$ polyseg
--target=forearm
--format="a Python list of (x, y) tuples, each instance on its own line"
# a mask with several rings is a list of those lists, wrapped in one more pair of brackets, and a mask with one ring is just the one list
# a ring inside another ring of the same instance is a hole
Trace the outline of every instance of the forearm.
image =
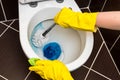
[(76, 12), (71, 10), (71, 9), (64, 7), (65, 8), (61, 9), (61, 11), (55, 16), (54, 21), (62, 27), (66, 28), (70, 28), (68, 27), (78, 30), (83, 30), (95, 32), (96, 30), (96, 29), (95, 25), (99, 27), (104, 28), (115, 30), (120, 30), (120, 11), (115, 11), (103, 12), (87, 13), (83, 13), (83, 14), (80, 12)]
[(112, 11), (108, 12), (99, 12), (97, 16), (96, 23), (96, 24), (98, 27), (110, 29), (115, 30), (120, 30), (120, 11)]

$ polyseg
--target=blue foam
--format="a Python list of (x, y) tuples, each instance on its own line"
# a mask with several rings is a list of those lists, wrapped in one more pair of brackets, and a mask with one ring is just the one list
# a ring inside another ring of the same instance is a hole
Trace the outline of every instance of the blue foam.
[(55, 42), (52, 42), (47, 44), (43, 47), (43, 51), (44, 57), (48, 58), (49, 60), (53, 60), (58, 59), (62, 51), (60, 45), (59, 44)]

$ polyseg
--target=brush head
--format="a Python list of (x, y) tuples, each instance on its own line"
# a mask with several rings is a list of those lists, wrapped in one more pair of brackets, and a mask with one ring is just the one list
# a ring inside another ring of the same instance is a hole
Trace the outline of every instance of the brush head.
[(46, 44), (43, 48), (43, 53), (44, 57), (45, 57), (50, 60), (54, 60), (58, 59), (62, 52), (61, 48), (59, 44), (55, 42), (53, 42)]

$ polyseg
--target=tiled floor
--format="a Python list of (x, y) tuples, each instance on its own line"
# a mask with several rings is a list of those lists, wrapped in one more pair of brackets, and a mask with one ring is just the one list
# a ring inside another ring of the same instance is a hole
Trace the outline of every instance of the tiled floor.
[[(15, 20), (4, 22), (0, 22), (0, 45), (1, 43), (0, 48), (0, 78), (4, 80), (38, 80), (42, 80), (39, 76), (32, 72), (32, 74), (28, 69), (29, 65), (27, 61), (27, 58), (22, 50), (20, 45), (19, 38), (18, 19), (13, 19)], [(72, 72), (71, 73), (74, 79), (77, 80), (119, 80), (120, 78), (120, 74), (111, 55), (106, 45), (104, 40), (103, 39), (99, 30), (98, 29), (97, 33), (94, 33), (94, 40), (95, 38), (94, 47), (92, 53), (89, 59), (83, 66), (76, 70)]]
[[(29, 65), (27, 61), (27, 58), (24, 53), (21, 47), (19, 37), (19, 20), (18, 18), (9, 20), (6, 20), (11, 17), (5, 18), (4, 16), (4, 21), (0, 21), (0, 80), (42, 80), (38, 75), (33, 72), (30, 72), (28, 69)], [(74, 79), (77, 80), (120, 80), (120, 73), (116, 64), (114, 60), (114, 59), (111, 54), (112, 50), (110, 51), (106, 44), (104, 39), (101, 33), (101, 30), (97, 29), (99, 30), (95, 33), (94, 34), (94, 47), (91, 55), (87, 62), (81, 67), (78, 69), (72, 72), (71, 73)], [(81, 8), (83, 12), (86, 11), (88, 12), (92, 10), (89, 9), (89, 7), (85, 7), (86, 5), (81, 5)], [(120, 40), (115, 43), (119, 45), (116, 45), (114, 48), (120, 45)], [(85, 0), (87, 3), (87, 5), (91, 2), (87, 2), (89, 0)], [(84, 1), (82, 2), (85, 3)], [(4, 0), (6, 1), (8, 0)], [(0, 18), (2, 18), (1, 16)], [(118, 52), (117, 50), (116, 52)]]
[[(100, 30), (106, 42), (106, 44), (107, 44), (112, 56), (113, 56), (113, 58), (115, 62), (118, 67), (119, 71), (120, 69), (120, 53), (119, 55), (120, 49), (120, 31), (119, 30), (117, 31), (113, 30), (101, 29)], [(116, 1), (111, 0), (107, 0), (106, 3), (106, 4), (103, 9), (103, 11), (120, 11), (120, 0), (114, 0)]]

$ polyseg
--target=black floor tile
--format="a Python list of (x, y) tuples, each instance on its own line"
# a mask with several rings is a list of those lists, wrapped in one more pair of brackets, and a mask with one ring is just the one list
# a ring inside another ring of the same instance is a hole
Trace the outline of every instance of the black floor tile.
[(4, 17), (1, 5), (0, 6), (0, 21), (3, 21), (4, 19)]
[(108, 80), (108, 79), (92, 71), (91, 70), (86, 80)]
[(18, 18), (18, 0), (12, 0), (14, 1), (8, 0), (1, 0), (3, 5), (4, 9), (7, 19), (7, 20), (14, 19)]
[(3, 32), (7, 27), (8, 26), (6, 26), (1, 23), (0, 24), (0, 36)]
[(24, 79), (29, 71), (28, 68), (29, 65), (26, 57), (21, 48), (19, 40), (19, 33), (18, 33), (15, 31), (11, 29), (8, 29), (5, 34), (1, 36), (0, 39), (0, 74), (1, 74), (7, 78), (7, 79), (12, 80), (24, 80)]
[(91, 0), (91, 3), (89, 7), (92, 13), (93, 12), (97, 12), (101, 11), (102, 7), (103, 7), (104, 3), (106, 0)]
[(90, 57), (85, 64), (87, 67), (90, 67), (99, 49), (102, 43), (103, 42), (99, 32), (97, 31), (98, 32), (94, 33), (94, 44), (91, 56)]
[(111, 51), (111, 53), (114, 59), (117, 66), (120, 72), (120, 37), (116, 44)]
[(120, 9), (120, 0), (107, 0), (106, 4), (103, 10), (106, 11), (119, 11)]
[(72, 72), (71, 73), (72, 77), (73, 75), (74, 80), (84, 80), (85, 77), (88, 71), (89, 70), (83, 67), (81, 67), (76, 70)]
[(15, 20), (13, 24), (10, 26), (12, 27), (18, 30), (19, 30), (19, 20)]
[(79, 7), (80, 8), (89, 6), (88, 5), (90, 0), (75, 0)]
[(93, 69), (101, 73), (109, 78), (113, 80), (120, 80), (120, 76), (117, 71), (117, 69), (116, 69), (114, 64), (104, 44), (94, 64), (92, 68)]
[(3, 23), (9, 26), (11, 24), (12, 20), (10, 21), (4, 21)]
[(103, 36), (104, 40), (105, 40), (108, 47), (110, 49), (116, 40), (120, 33), (120, 31), (116, 31), (112, 30), (104, 29), (101, 28), (100, 30)]

